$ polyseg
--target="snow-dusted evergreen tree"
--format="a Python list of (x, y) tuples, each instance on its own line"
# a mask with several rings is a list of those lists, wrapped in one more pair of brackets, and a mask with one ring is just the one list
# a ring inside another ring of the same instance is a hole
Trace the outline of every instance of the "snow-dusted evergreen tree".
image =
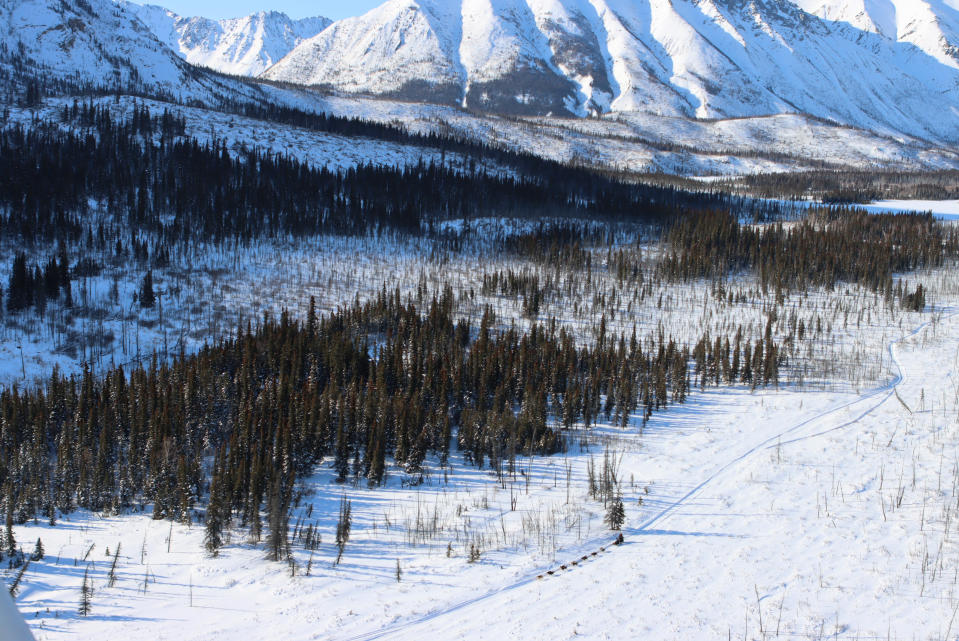
[(181, 523), (187, 525), (191, 524), (191, 512), (193, 504), (193, 499), (187, 467), (187, 463), (185, 457), (181, 456), (178, 461), (176, 481), (177, 507), (177, 520)]
[(336, 531), (336, 543), (338, 551), (336, 562), (338, 564), (342, 557), (346, 544), (349, 540), (352, 526), (352, 510), (351, 501), (344, 496), (341, 500), (339, 515)]
[(611, 530), (616, 531), (620, 530), (625, 520), (625, 510), (621, 497), (617, 495), (609, 503), (606, 515), (604, 521)]
[(289, 508), (292, 488), (287, 488), (281, 478), (274, 479), (267, 505), (267, 518), (269, 529), (267, 541), (270, 560), (279, 561), (285, 558), (288, 550), (289, 516)]
[(31, 562), (27, 561), (20, 566), (20, 569), (9, 588), (9, 593), (12, 598), (16, 598), (19, 591), (19, 588), (23, 578)]
[(117, 579), (116, 570), (118, 563), (119, 556), (121, 548), (121, 543), (118, 543), (113, 556), (110, 569), (108, 575), (108, 587), (112, 588), (115, 586)]
[(222, 481), (215, 464), (214, 474), (211, 482), (210, 495), (205, 517), (205, 525), (204, 546), (208, 554), (213, 557), (217, 557), (223, 544), (222, 534), (223, 530), (223, 512), (229, 508), (222, 503), (223, 491), (221, 487)]
[(80, 600), (78, 612), (81, 616), (88, 616), (92, 609), (93, 589), (89, 577), (89, 566), (87, 566), (84, 573), (83, 582), (81, 588)]
[(12, 558), (16, 558), (17, 552), (17, 542), (14, 535), (13, 525), (14, 521), (13, 516), (13, 503), (11, 499), (8, 499), (8, 505), (6, 513), (5, 531), (4, 542), (8, 556)]

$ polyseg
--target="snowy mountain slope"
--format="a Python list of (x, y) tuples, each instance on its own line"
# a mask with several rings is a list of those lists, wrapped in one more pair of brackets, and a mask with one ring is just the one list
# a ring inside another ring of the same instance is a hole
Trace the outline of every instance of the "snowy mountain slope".
[[(578, 87), (553, 62), (549, 38), (539, 30), (530, 8), (521, 0), (501, 0), (494, 4), (487, 0), (393, 0), (362, 16), (342, 21), (305, 43), (264, 74), (264, 78), (316, 85), (326, 85), (350, 92), (367, 92), (407, 98), (432, 100), (495, 111), (529, 114), (570, 111), (576, 108)], [(571, 54), (567, 63), (576, 68), (576, 62)]]
[[(458, 102), (465, 76), (458, 59), (457, 49), (460, 41), (458, 17), (454, 14), (452, 2), (418, 3), (411, 0), (393, 0), (361, 17), (342, 20), (297, 47), (285, 58), (265, 73), (263, 77), (279, 80), (295, 79), (297, 83), (311, 85), (331, 85), (349, 92), (364, 92), (375, 88), (376, 93), (402, 97), (407, 96), (443, 102)], [(441, 30), (440, 26), (448, 26), (449, 31)]]
[(10, 53), (28, 58), (45, 67), (49, 74), (111, 86), (119, 83), (133, 85), (138, 83), (169, 91), (187, 81), (189, 67), (178, 59), (137, 20), (120, 7), (106, 0), (85, 0), (78, 2), (55, 2), (48, 0), (0, 0), (0, 40)]
[(283, 13), (272, 11), (263, 11), (245, 17), (218, 21), (200, 17), (183, 17), (159, 6), (126, 4), (160, 40), (190, 63), (235, 75), (256, 76), (281, 59), (302, 41), (319, 33), (332, 23), (329, 19), (322, 17), (293, 20)]
[(705, 120), (663, 116), (636, 111), (612, 113), (596, 118), (521, 118), (467, 112), (452, 106), (421, 104), (354, 96), (313, 96), (317, 109), (331, 114), (397, 125), (416, 133), (446, 135), (466, 138), (555, 160), (630, 172), (660, 172), (684, 175), (735, 175), (765, 172), (784, 172), (820, 168), (824, 165), (921, 170), (959, 168), (959, 153), (911, 138), (883, 136), (869, 131), (842, 126), (801, 115), (789, 114), (752, 118)]
[(879, 34), (895, 41), (913, 44), (943, 64), (959, 69), (959, 5), (949, 0), (793, 0), (794, 4), (806, 11), (828, 20), (846, 22), (859, 29)]
[(246, 79), (232, 78), (212, 70), (192, 65), (158, 39), (142, 21), (128, 9), (130, 5), (109, 0), (0, 0), (0, 76), (13, 82), (11, 95), (21, 95), (30, 79), (37, 79), (53, 95), (93, 89), (124, 93), (144, 94), (163, 99), (215, 109), (225, 103), (243, 103), (279, 105), (310, 111), (314, 102), (304, 91), (271, 86)]
[[(162, 41), (180, 42), (175, 17), (156, 7), (141, 8), (160, 39), (132, 11), (134, 5), (103, 0), (0, 0), (0, 62), (10, 75), (22, 60), (33, 75), (156, 95), (214, 108), (224, 100), (246, 100), (398, 123), (418, 131), (452, 133), (561, 160), (583, 162), (630, 171), (649, 170), (698, 174), (739, 173), (807, 166), (812, 163), (924, 167), (955, 166), (952, 148), (959, 137), (959, 72), (912, 45), (881, 36), (891, 22), (877, 13), (861, 26), (815, 17), (790, 4), (725, 0), (392, 0), (366, 15), (338, 22), (301, 44), (263, 76), (337, 88), (335, 95), (232, 78), (190, 64)], [(223, 46), (194, 50), (226, 64), (264, 64), (278, 24), (287, 36), (296, 24), (277, 14), (261, 14), (236, 21), (232, 32), (212, 21), (208, 36)], [(507, 116), (547, 114), (601, 118), (513, 120), (492, 115), (498, 112)], [(956, 14), (955, 4), (939, 3), (937, 11), (946, 17)], [(379, 101), (342, 94), (377, 93)], [(319, 25), (308, 21), (299, 25), (308, 32)], [(380, 117), (398, 110), (408, 115)]]
[(959, 140), (959, 65), (954, 44), (959, 12), (944, 0), (795, 0), (796, 4), (757, 0), (392, 0), (362, 16), (342, 21), (301, 44), (262, 75), (267, 79), (331, 87), (342, 91), (446, 102), (484, 111), (526, 115), (583, 115), (613, 111), (637, 111), (675, 117), (719, 119), (787, 113), (803, 113), (873, 130), (951, 142)]
[[(679, 77), (699, 99), (697, 117), (733, 117), (758, 112), (799, 112), (879, 131), (897, 131), (934, 139), (956, 139), (959, 97), (959, 75), (908, 43), (904, 45), (845, 24), (823, 21), (784, 3), (742, 3), (737, 0), (703, 0), (697, 6), (692, 2), (673, 2), (676, 8), (684, 7), (684, 17), (688, 24), (698, 24), (697, 41), (705, 37), (713, 51), (725, 54), (719, 65), (702, 65), (702, 57), (692, 58)], [(715, 19), (697, 10), (710, 6), (735, 29), (744, 44), (719, 34)], [(740, 82), (722, 83), (727, 73), (739, 74)], [(743, 11), (744, 6), (762, 8), (754, 12)], [(673, 60), (678, 60), (682, 50), (676, 49)]]
[(189, 64), (158, 40), (140, 20), (122, 6), (109, 0), (0, 0), (0, 65), (15, 70), (16, 77), (36, 77), (42, 81), (63, 80), (75, 85), (125, 92), (138, 92), (214, 106), (220, 99), (263, 101), (278, 93), (225, 77)]

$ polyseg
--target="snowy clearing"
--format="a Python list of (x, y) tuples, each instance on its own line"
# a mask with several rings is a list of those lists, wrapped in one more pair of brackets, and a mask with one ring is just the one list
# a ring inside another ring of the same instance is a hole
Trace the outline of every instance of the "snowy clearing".
[(862, 208), (874, 213), (883, 213), (930, 212), (937, 218), (944, 220), (959, 220), (959, 200), (887, 200), (873, 202), (862, 206)]

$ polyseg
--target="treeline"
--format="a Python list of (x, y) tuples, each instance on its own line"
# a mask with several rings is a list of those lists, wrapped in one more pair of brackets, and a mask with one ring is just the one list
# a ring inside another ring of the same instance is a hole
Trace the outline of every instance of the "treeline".
[[(117, 510), (152, 502), (154, 518), (192, 519), (194, 507), (208, 502), (220, 528), (232, 522), (260, 538), (263, 511), (271, 534), (284, 529), (296, 479), (327, 463), (339, 482), (383, 483), (390, 463), (402, 468), (413, 483), (422, 476), (427, 455), (449, 466), (454, 446), (470, 464), (506, 473), (519, 455), (547, 455), (565, 449), (564, 428), (606, 420), (626, 426), (630, 415), (641, 409), (645, 419), (671, 403), (683, 403), (690, 389), (690, 350), (667, 337), (610, 336), (601, 322), (591, 347), (578, 346), (571, 335), (553, 323), (521, 332), (514, 327), (497, 330), (494, 313), (488, 307), (478, 326), (454, 318), (454, 295), (448, 287), (442, 296), (421, 307), (385, 290), (376, 299), (318, 319), (312, 307), (302, 325), (285, 316), (238, 329), (235, 337), (165, 364), (156, 360), (129, 372), (119, 367), (98, 378), (89, 371), (67, 378), (54, 371), (43, 390), (5, 389), (0, 396), (0, 486), (4, 509), (16, 523), (75, 509)], [(776, 382), (767, 362), (779, 360), (769, 335), (755, 349), (743, 348), (750, 364), (733, 368), (755, 384)], [(725, 359), (705, 336), (694, 354), (702, 366), (701, 385), (721, 382), (710, 373)], [(275, 536), (277, 546), (287, 537)]]
[[(602, 201), (603, 195), (595, 189), (603, 190), (610, 184), (632, 183), (634, 189), (641, 191), (648, 202), (666, 206), (728, 207), (741, 203), (741, 199), (718, 190), (705, 188), (702, 183), (690, 182), (682, 183), (657, 180), (644, 173), (638, 181), (635, 173), (598, 168), (582, 162), (562, 163), (504, 145), (488, 144), (451, 131), (441, 133), (429, 132), (425, 133), (411, 132), (393, 125), (323, 113), (312, 113), (273, 104), (259, 104), (224, 101), (219, 108), (223, 111), (261, 120), (280, 123), (317, 131), (353, 137), (362, 137), (464, 156), (473, 163), (480, 162), (506, 167), (520, 175), (540, 177), (552, 183), (576, 190), (580, 198)], [(771, 204), (763, 216), (774, 217), (779, 214), (778, 207)], [(516, 121), (518, 125), (529, 124)], [(601, 211), (610, 207), (600, 207)]]
[(732, 343), (728, 337), (717, 336), (713, 341), (707, 334), (694, 347), (692, 354), (695, 361), (695, 370), (700, 386), (743, 383), (754, 389), (772, 384), (778, 386), (780, 378), (780, 366), (787, 363), (786, 353), (796, 342), (804, 339), (806, 334), (804, 322), (800, 321), (798, 326), (792, 326), (784, 346), (776, 343), (772, 334), (773, 319), (768, 317), (764, 336), (753, 343), (743, 335), (742, 328), (738, 329)]
[(589, 271), (591, 264), (591, 253), (586, 249), (586, 245), (608, 242), (609, 238), (586, 223), (569, 221), (561, 224), (545, 225), (541, 223), (536, 229), (527, 232), (511, 234), (503, 238), (502, 247), (504, 252), (528, 259), (543, 265)]
[(42, 314), (48, 300), (59, 301), (62, 294), (66, 308), (72, 306), (71, 270), (65, 252), (61, 251), (57, 258), (52, 257), (41, 267), (38, 263), (30, 267), (26, 254), (18, 253), (14, 258), (6, 294), (8, 311), (15, 312), (34, 306), (39, 314)]
[[(226, 101), (219, 107), (223, 111), (255, 119), (288, 125), (319, 132), (391, 142), (429, 150), (460, 154), (476, 161), (484, 161), (509, 167), (522, 174), (535, 175), (556, 175), (556, 180), (571, 176), (579, 178), (587, 172), (525, 152), (484, 143), (453, 133), (421, 133), (408, 131), (395, 125), (325, 113), (313, 113), (274, 104), (255, 104), (248, 102), (232, 102)], [(667, 194), (673, 190), (665, 189), (662, 193)], [(717, 200), (723, 200), (723, 196), (717, 196)]]
[(485, 216), (535, 217), (539, 215), (610, 216), (654, 222), (680, 216), (690, 198), (710, 201), (710, 197), (620, 183), (580, 171), (575, 177), (567, 171), (527, 177), (494, 175), (480, 169), (466, 175), (432, 163), (397, 169), (367, 165), (339, 172), (313, 168), (295, 159), (251, 150), (229, 150), (221, 143), (204, 144), (182, 138), (183, 122), (167, 113), (155, 115), (140, 107), (129, 118), (117, 119), (107, 109), (88, 102), (64, 109), (62, 116), (86, 133), (65, 133), (59, 126), (9, 127), (0, 132), (0, 231), (26, 240), (76, 238), (83, 231), (89, 200), (101, 201), (117, 220), (135, 230), (154, 230), (170, 241), (319, 233), (361, 234), (382, 229), (418, 230), (430, 221)]
[(506, 269), (484, 274), (481, 289), (481, 293), (485, 296), (493, 296), (500, 295), (512, 298), (523, 297), (523, 314), (530, 318), (536, 318), (539, 314), (542, 305), (547, 297), (555, 289), (550, 275), (546, 276), (545, 281), (542, 285), (538, 274), (527, 269), (516, 271), (512, 269)]
[(759, 174), (740, 177), (720, 183), (719, 187), (741, 190), (755, 196), (771, 198), (816, 199), (829, 203), (840, 204), (866, 203), (879, 200), (896, 199), (945, 200), (959, 198), (959, 170), (950, 170), (918, 172), (883, 170), (857, 170), (845, 169), (787, 173)]
[[(652, 220), (675, 215), (677, 209), (710, 207), (723, 208), (742, 206), (742, 199), (714, 189), (703, 189), (702, 184), (691, 187), (652, 180), (636, 181), (636, 176), (565, 164), (503, 146), (493, 146), (451, 133), (415, 133), (393, 125), (329, 114), (308, 112), (275, 104), (264, 97), (257, 99), (257, 84), (245, 78), (229, 78), (236, 82), (248, 85), (252, 91), (249, 97), (238, 100), (216, 90), (215, 80), (223, 75), (209, 70), (190, 67), (187, 72), (210, 81), (212, 90), (218, 97), (215, 107), (217, 111), (354, 138), (378, 140), (402, 144), (415, 149), (462, 155), (470, 160), (471, 172), (476, 173), (475, 166), (483, 164), (500, 166), (519, 176), (534, 177), (544, 187), (553, 188), (571, 204), (591, 215), (618, 216), (633, 220)], [(173, 105), (181, 103), (172, 96), (138, 85), (135, 77), (129, 86), (106, 87), (79, 83), (46, 74), (20, 51), (1, 50), (0, 61), (10, 62), (9, 68), (0, 67), (0, 79), (8, 78), (6, 94), (0, 89), (0, 102), (23, 107), (38, 107), (46, 96), (120, 97), (129, 96), (158, 100)], [(541, 209), (554, 215), (568, 213), (569, 207), (549, 211), (550, 201)], [(771, 204), (764, 216), (773, 217), (780, 215), (777, 207)], [(185, 106), (207, 108), (211, 106), (189, 102)]]
[(819, 286), (830, 288), (841, 282), (855, 283), (893, 295), (893, 274), (942, 265), (945, 259), (959, 256), (959, 234), (934, 220), (930, 215), (872, 215), (860, 212), (824, 210), (788, 226), (777, 224), (760, 227), (742, 224), (731, 214), (708, 212), (682, 219), (670, 228), (666, 236), (670, 251), (660, 266), (661, 274), (670, 279), (714, 278), (745, 270), (756, 272), (763, 287), (784, 291)]

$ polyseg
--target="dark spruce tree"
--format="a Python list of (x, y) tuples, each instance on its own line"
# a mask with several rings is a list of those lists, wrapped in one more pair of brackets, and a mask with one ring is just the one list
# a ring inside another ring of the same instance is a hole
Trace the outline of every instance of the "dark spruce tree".
[(7, 292), (7, 309), (12, 312), (24, 310), (32, 304), (34, 284), (30, 268), (28, 268), (26, 254), (18, 253), (15, 257), (12, 266)]
[(139, 303), (142, 308), (149, 309), (154, 307), (156, 303), (156, 299), (153, 281), (152, 270), (148, 270), (142, 279), (139, 291)]
[(14, 560), (17, 556), (17, 542), (15, 538), (13, 529), (14, 519), (13, 514), (14, 510), (13, 501), (8, 499), (8, 507), (6, 512), (5, 531), (5, 543), (7, 556)]
[(93, 588), (89, 578), (89, 565), (85, 570), (80, 593), (80, 600), (78, 610), (79, 615), (85, 617), (91, 613), (92, 609)]

